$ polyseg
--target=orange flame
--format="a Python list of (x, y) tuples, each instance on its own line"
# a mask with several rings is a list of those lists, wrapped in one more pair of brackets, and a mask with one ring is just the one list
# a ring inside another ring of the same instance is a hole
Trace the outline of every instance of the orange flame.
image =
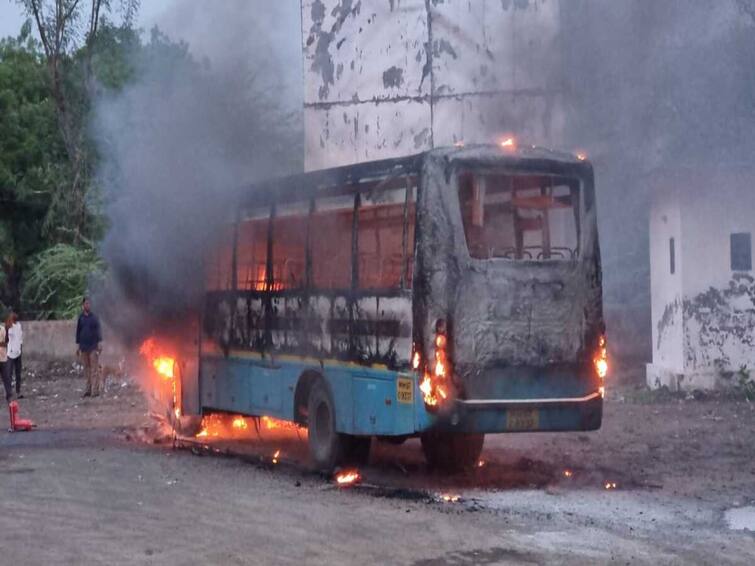
[(569, 478), (570, 478), (573, 476), (573, 472), (571, 470), (567, 469), (566, 468), (563, 472), (564, 477)]
[(510, 149), (516, 149), (516, 142), (514, 138), (510, 137), (505, 139), (500, 142), (500, 146), (503, 148)]
[(174, 378), (174, 373), (175, 359), (165, 356), (161, 356), (156, 358), (152, 361), (153, 366), (158, 373), (167, 379), (171, 379)]
[(415, 351), (412, 358), (412, 366), (414, 370), (418, 369), (420, 365), (421, 359), (419, 352)]
[(606, 340), (604, 336), (601, 336), (599, 340), (599, 348), (593, 360), (596, 371), (600, 379), (602, 380), (606, 377), (609, 368), (607, 350)]
[(274, 464), (278, 464), (281, 451), (277, 449), (272, 458), (272, 463)]
[(441, 494), (441, 499), (445, 502), (449, 502), (454, 503), (460, 501), (460, 496), (456, 494)]
[(358, 470), (354, 469), (349, 470), (344, 470), (339, 472), (335, 475), (335, 479), (336, 483), (340, 486), (348, 486), (353, 485), (361, 480), (361, 476)]
[(248, 427), (248, 425), (245, 418), (241, 416), (235, 416), (232, 421), (232, 428), (238, 430), (246, 430)]
[(428, 374), (425, 374), (419, 386), (420, 391), (423, 393), (423, 398), (426, 405), (431, 406), (436, 406), (438, 403), (438, 399), (435, 394), (431, 378)]
[(617, 484), (618, 483), (614, 482), (607, 481), (606, 483), (605, 481), (604, 488), (607, 490), (613, 490), (617, 488)]

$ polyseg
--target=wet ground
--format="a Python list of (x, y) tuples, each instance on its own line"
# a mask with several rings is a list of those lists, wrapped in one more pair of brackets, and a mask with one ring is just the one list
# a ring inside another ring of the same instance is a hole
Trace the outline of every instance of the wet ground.
[(657, 563), (755, 564), (755, 441), (755, 406), (743, 400), (715, 398), (687, 399), (629, 389), (609, 395), (602, 430), (587, 434), (525, 434), (488, 437), (479, 467), (469, 473), (450, 476), (426, 469), (416, 440), (397, 446), (375, 443), (370, 465), (360, 469), (362, 483), (354, 488), (337, 488), (331, 479), (309, 471), (306, 460), (306, 431), (260, 423), (259, 433), (252, 422), (241, 438), (232, 440), (207, 439), (154, 443), (157, 428), (137, 387), (125, 378), (110, 380), (107, 395), (98, 399), (80, 399), (82, 382), (68, 365), (42, 369), (28, 379), (27, 398), (21, 400), (22, 416), (34, 419), (38, 429), (28, 433), (0, 433), (0, 563), (35, 564), (362, 564)]

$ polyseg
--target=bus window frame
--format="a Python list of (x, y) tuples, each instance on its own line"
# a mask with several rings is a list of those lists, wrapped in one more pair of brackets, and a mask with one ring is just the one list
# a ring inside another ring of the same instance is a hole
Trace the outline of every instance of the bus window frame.
[[(583, 240), (584, 231), (582, 225), (587, 216), (589, 211), (585, 197), (587, 182), (577, 171), (571, 170), (559, 172), (539, 170), (535, 168), (520, 169), (504, 166), (475, 166), (474, 163), (465, 162), (454, 167), (453, 174), (449, 177), (452, 181), (449, 185), (456, 202), (458, 220), (465, 252), (470, 260), (483, 263), (496, 262), (505, 262), (512, 265), (541, 265), (573, 263), (581, 261), (586, 250)], [(577, 191), (578, 206), (571, 206), (575, 216), (576, 240), (576, 247), (571, 258), (556, 258), (552, 257), (539, 259), (522, 257), (523, 258), (497, 256), (486, 258), (482, 258), (472, 255), (469, 247), (460, 196), (460, 177), (465, 174), (470, 174), (474, 177), (481, 175), (530, 176), (538, 176), (550, 179), (553, 187), (553, 179), (562, 179), (567, 182), (561, 184)]]
[[(316, 191), (306, 200), (297, 198), (285, 199), (275, 199), (260, 207), (250, 207), (246, 214), (239, 213), (234, 222), (233, 234), (232, 273), (232, 292), (239, 292), (236, 270), (238, 265), (239, 240), (238, 235), (240, 223), (251, 219), (260, 220), (267, 218), (267, 228), (265, 289), (252, 291), (266, 294), (290, 291), (296, 292), (321, 290), (330, 292), (347, 291), (353, 294), (359, 293), (376, 294), (387, 291), (392, 292), (403, 292), (412, 290), (408, 275), (411, 269), (413, 281), (415, 265), (409, 265), (409, 245), (416, 247), (417, 237), (417, 221), (421, 174), (403, 171), (399, 174), (390, 174), (378, 179), (373, 178), (356, 183), (348, 183), (329, 187), (327, 191)], [(398, 287), (362, 289), (359, 284), (358, 250), (359, 246), (359, 212), (363, 194), (374, 195), (386, 190), (404, 190), (402, 232), (402, 266)], [(312, 218), (318, 211), (317, 202), (319, 198), (329, 198), (353, 195), (351, 238), (351, 283), (349, 289), (334, 289), (314, 286), (314, 266), (312, 250)], [(273, 226), (279, 205), (289, 205), (307, 202), (305, 250), (305, 286), (289, 289), (283, 286), (280, 290), (276, 290), (272, 263), (274, 263), (273, 250), (274, 230)], [(414, 221), (414, 242), (409, 242), (409, 221)], [(414, 203), (414, 218), (410, 218), (410, 207)], [(397, 186), (391, 186), (396, 180), (404, 180)], [(411, 261), (416, 264), (416, 256)]]

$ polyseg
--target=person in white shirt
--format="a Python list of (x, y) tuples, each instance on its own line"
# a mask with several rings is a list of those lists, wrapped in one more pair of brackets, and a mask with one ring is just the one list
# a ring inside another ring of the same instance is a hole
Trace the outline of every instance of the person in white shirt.
[(13, 395), (9, 370), (10, 366), (7, 362), (7, 321), (4, 323), (0, 323), (0, 378), (2, 378), (6, 396), (6, 401), (9, 402), (13, 399)]
[(15, 312), (11, 312), (10, 321), (11, 325), (7, 330), (8, 336), (7, 355), (8, 359), (7, 364), (10, 366), (7, 370), (9, 377), (15, 376), (15, 389), (17, 398), (23, 398), (21, 391), (22, 357), (23, 334), (21, 325)]

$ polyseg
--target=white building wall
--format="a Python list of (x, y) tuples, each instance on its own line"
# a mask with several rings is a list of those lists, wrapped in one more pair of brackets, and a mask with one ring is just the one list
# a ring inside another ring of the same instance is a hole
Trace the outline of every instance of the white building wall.
[[(650, 386), (666, 385), (674, 389), (686, 389), (724, 387), (737, 383), (740, 367), (748, 371), (755, 369), (755, 279), (753, 271), (737, 272), (731, 269), (731, 234), (744, 232), (755, 236), (755, 174), (749, 171), (727, 169), (684, 171), (673, 179), (674, 188), (662, 190), (656, 196), (651, 213), (651, 287), (653, 330), (653, 363), (648, 366), (648, 382)], [(662, 223), (662, 217), (671, 218), (670, 209), (680, 220), (679, 237), (677, 241), (677, 278), (668, 275), (668, 240), (671, 223)], [(681, 359), (679, 359), (679, 324), (681, 318)], [(673, 294), (681, 292), (681, 301)]]
[[(681, 251), (682, 247), (682, 219), (676, 191), (661, 192), (655, 193), (650, 215), (650, 254), (653, 363), (648, 365), (647, 374), (648, 383), (651, 387), (670, 386), (684, 370), (682, 290), (683, 271), (685, 266)], [(675, 269), (672, 275), (670, 265), (670, 239), (674, 238), (675, 254)]]
[(496, 142), (504, 135), (515, 134), (524, 142), (560, 146), (564, 121), (559, 91), (550, 83), (558, 64), (559, 3), (555, 0), (504, 1), (498, 0), (447, 0), (438, 3), (421, 0), (301, 0), (305, 93), (305, 166), (308, 170), (416, 153), (437, 146), (463, 142)]
[(698, 175), (694, 192), (682, 201), (682, 216), (685, 229), (684, 255), (688, 259), (683, 278), (685, 302), (685, 374), (697, 383), (707, 386), (724, 385), (729, 374), (744, 367), (755, 370), (755, 281), (752, 272), (736, 272), (731, 270), (731, 234), (745, 232), (755, 236), (755, 176), (745, 171), (720, 170)]

